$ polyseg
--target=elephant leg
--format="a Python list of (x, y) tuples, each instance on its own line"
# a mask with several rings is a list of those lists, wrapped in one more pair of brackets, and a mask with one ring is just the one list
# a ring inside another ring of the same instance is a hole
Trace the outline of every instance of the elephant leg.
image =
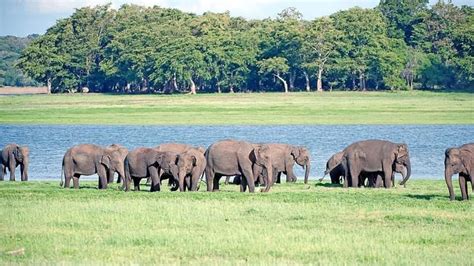
[(0, 181), (4, 181), (5, 167), (3, 164), (0, 164)]
[(121, 174), (119, 174), (117, 180), (118, 185), (120, 182), (121, 184), (121, 182), (123, 178)]
[(148, 170), (152, 181), (151, 184), (150, 192), (155, 192), (160, 191), (161, 188), (160, 187), (161, 181), (160, 176), (158, 173), (158, 169), (152, 166), (150, 166)]
[(247, 184), (247, 179), (246, 177), (242, 175), (241, 177), (240, 188), (240, 192), (245, 192), (247, 188), (248, 182)]
[(297, 178), (293, 171), (293, 164), (288, 163), (285, 167), (286, 167), (286, 172), (287, 182), (296, 182), (297, 180)]
[(467, 187), (466, 176), (462, 174), (459, 174), (459, 182), (462, 198), (462, 200), (467, 200), (468, 198)]
[(360, 172), (362, 172), (357, 168), (359, 167), (351, 167), (350, 170), (351, 182), (350, 186), (353, 187), (358, 187), (359, 179)]
[(249, 192), (252, 193), (255, 191), (255, 184), (252, 169), (249, 167), (248, 169), (244, 167), (242, 170), (244, 178), (242, 178), (242, 182), (245, 179), (249, 188)]
[(223, 176), (219, 174), (215, 174), (214, 178), (213, 179), (213, 190), (211, 191), (219, 191), (219, 184), (220, 178)]
[(377, 174), (375, 182), (375, 188), (381, 188), (383, 185), (383, 179), (381, 175), (379, 174)]
[(225, 185), (228, 185), (230, 180), (230, 176), (226, 176)]
[(116, 172), (112, 171), (114, 170), (108, 169), (107, 174), (107, 183), (113, 183), (114, 181), (114, 173)]
[(472, 174), (470, 177), (471, 187), (472, 187), (472, 191), (474, 194), (474, 180)]
[(99, 166), (97, 169), (97, 173), (99, 177), (99, 184), (98, 188), (101, 189), (106, 189), (107, 187), (107, 181), (108, 183), (107, 176), (107, 171), (104, 166)]
[(79, 180), (80, 174), (75, 174), (73, 177), (73, 183), (74, 189), (79, 189)]
[(134, 190), (136, 191), (140, 191), (140, 182), (141, 178), (134, 177), (133, 179), (134, 185)]
[(392, 172), (391, 167), (386, 167), (384, 170), (384, 176), (385, 188), (391, 188), (392, 186)]
[(214, 171), (209, 167), (206, 167), (205, 171), (206, 173), (206, 183), (208, 193), (213, 191), (213, 182), (215, 175)]
[(276, 181), (275, 182), (279, 184), (281, 183), (281, 176), (282, 172), (278, 172), (276, 179)]

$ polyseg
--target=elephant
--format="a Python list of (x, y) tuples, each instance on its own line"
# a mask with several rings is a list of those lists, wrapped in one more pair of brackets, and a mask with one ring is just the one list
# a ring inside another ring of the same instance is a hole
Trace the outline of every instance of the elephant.
[[(362, 172), (359, 178), (359, 186), (373, 187), (375, 188), (386, 187), (385, 182), (383, 177), (383, 173), (381, 172), (370, 173)], [(392, 173), (391, 182), (393, 187), (395, 184), (395, 179), (394, 174), (399, 172), (402, 176), (402, 181), (406, 176), (407, 172), (407, 168), (402, 164), (395, 162), (393, 166)], [(366, 186), (366, 179), (368, 179), (368, 183)]]
[[(115, 172), (119, 174), (119, 179), (124, 179), (124, 160), (128, 153), (127, 149), (121, 145), (115, 144), (105, 147), (92, 144), (81, 144), (72, 147), (67, 150), (63, 158), (62, 166), (61, 181), (60, 186), (64, 185), (65, 189), (70, 187), (70, 180), (73, 179), (73, 184), (75, 189), (79, 189), (79, 177), (82, 175), (92, 175), (97, 173), (99, 177), (99, 189), (107, 189), (107, 184), (113, 182), (113, 177)], [(65, 182), (63, 182), (63, 175), (64, 173)]]
[[(172, 152), (177, 154), (182, 153), (190, 149), (196, 149), (202, 153), (203, 155), (205, 151), (206, 150), (202, 147), (194, 147), (190, 145), (186, 144), (178, 143), (164, 143), (157, 146), (154, 148), (158, 151), (167, 152)], [(164, 172), (162, 178), (163, 179), (169, 178), (169, 179), (171, 183), (171, 178), (172, 176), (168, 173)], [(151, 180), (148, 177), (147, 183), (150, 183)]]
[[(344, 169), (341, 163), (344, 154), (343, 150), (333, 155), (329, 158), (326, 164), (326, 169), (323, 178), (318, 179), (320, 182), (324, 180), (324, 178), (328, 173), (330, 176), (332, 184), (340, 184), (342, 178), (344, 178)], [(372, 187), (379, 188), (384, 184), (382, 176), (380, 172), (370, 173), (362, 172), (359, 178), (359, 186), (365, 186), (365, 182), (368, 178), (368, 187)], [(394, 165), (393, 172), (396, 172), (402, 174), (402, 178), (405, 178), (407, 170), (405, 166), (396, 162)], [(392, 173), (392, 185), (394, 182), (394, 176)]]
[(160, 177), (160, 171), (170, 171), (171, 175), (177, 176), (177, 167), (162, 170), (162, 166), (165, 166), (166, 160), (170, 160), (172, 157), (173, 163), (176, 159), (176, 154), (168, 152), (159, 151), (155, 148), (151, 148), (141, 147), (129, 152), (124, 161), (125, 177), (123, 184), (123, 191), (130, 191), (130, 183), (133, 178), (135, 191), (140, 191), (140, 179), (150, 177), (151, 179), (151, 185), (150, 192), (160, 191), (161, 180)]
[(20, 165), (21, 181), (28, 181), (29, 154), (29, 148), (26, 146), (20, 146), (14, 143), (6, 145), (1, 151), (0, 158), (0, 181), (4, 181), (4, 176), (6, 173), (6, 169), (8, 168), (10, 175), (10, 181), (15, 181), (15, 170), (18, 165)]
[(186, 177), (188, 180), (188, 190), (197, 191), (199, 182), (205, 170), (206, 166), (206, 159), (201, 149), (191, 148), (182, 153), (178, 154), (176, 164), (178, 168), (178, 179), (180, 192), (185, 190), (184, 182)]
[(248, 185), (249, 192), (253, 193), (255, 189), (253, 169), (253, 165), (256, 164), (264, 167), (267, 171), (267, 180), (265, 190), (263, 191), (268, 192), (271, 187), (272, 169), (272, 161), (268, 145), (254, 145), (246, 141), (230, 140), (221, 140), (209, 146), (205, 154), (207, 164), (205, 169), (207, 188), (208, 191), (215, 191), (219, 190), (219, 179), (224, 176), (242, 175), (242, 180), (240, 188), (240, 192), (245, 192)]
[(404, 185), (411, 175), (411, 167), (408, 148), (407, 144), (400, 144), (382, 140), (366, 140), (353, 143), (346, 148), (345, 147), (341, 164), (342, 164), (344, 171), (344, 187), (350, 186), (355, 187), (359, 187), (359, 177), (362, 172), (368, 173), (383, 172), (384, 184), (386, 188), (390, 188), (392, 185), (392, 177), (394, 165), (396, 163), (403, 165), (406, 169), (406, 175), (400, 183), (400, 185)]
[(324, 177), (328, 174), (330, 175), (331, 183), (334, 184), (340, 184), (341, 177), (345, 176), (344, 175), (344, 169), (341, 164), (344, 153), (345, 152), (341, 151), (333, 155), (329, 158), (326, 164), (326, 169), (323, 177), (319, 179), (320, 182), (324, 180)]
[(474, 143), (469, 143), (463, 145), (459, 147), (455, 147), (446, 149), (445, 154), (445, 181), (447, 185), (449, 193), (450, 200), (454, 200), (455, 196), (452, 184), (452, 176), (455, 174), (459, 174), (459, 183), (463, 200), (469, 200), (467, 181), (471, 181), (472, 189), (474, 192), (474, 179), (473, 181), (474, 173)]
[[(287, 177), (287, 182), (296, 182), (297, 178), (293, 171), (293, 167), (296, 163), (304, 168), (305, 172), (304, 183), (307, 184), (311, 166), (310, 163), (310, 154), (308, 150), (304, 147), (285, 144), (266, 144), (269, 148), (269, 152), (272, 158), (273, 178), (272, 176), (273, 183), (277, 182), (279, 184), (281, 173), (284, 173)], [(253, 170), (255, 178), (259, 177), (263, 174), (262, 172), (263, 168), (257, 164), (255, 164)]]

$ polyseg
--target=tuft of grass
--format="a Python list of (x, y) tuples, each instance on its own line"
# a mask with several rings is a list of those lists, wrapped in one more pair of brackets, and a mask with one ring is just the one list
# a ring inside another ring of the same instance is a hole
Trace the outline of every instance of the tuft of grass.
[(15, 124), (118, 124), (177, 125), (205, 125), (246, 124), (254, 125), (269, 124), (277, 125), (282, 124), (474, 124), (474, 95), (469, 93), (455, 93), (412, 91), (410, 92), (335, 92), (313, 93), (246, 93), (224, 94), (172, 95), (133, 95), (81, 94), (4, 96), (0, 98), (0, 123)]
[(274, 186), (270, 193), (238, 193), (238, 186), (221, 184), (221, 192), (207, 193), (203, 183), (200, 192), (190, 193), (169, 192), (166, 187), (163, 192), (151, 193), (146, 191), (126, 193), (118, 190), (117, 184), (104, 191), (98, 191), (96, 182), (82, 182), (79, 190), (59, 188), (58, 182), (0, 182), (0, 264), (78, 264), (275, 264), (408, 264), (413, 265), (468, 264), (474, 260), (474, 254), (468, 251), (473, 243), (474, 201), (449, 201), (444, 181), (427, 181), (413, 180), (408, 183), (406, 188), (382, 189), (345, 189), (325, 183), (297, 184), (282, 184)]

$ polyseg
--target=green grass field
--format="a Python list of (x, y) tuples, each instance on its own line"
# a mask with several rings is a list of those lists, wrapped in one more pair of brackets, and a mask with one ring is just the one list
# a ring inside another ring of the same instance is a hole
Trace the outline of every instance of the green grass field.
[(474, 94), (466, 93), (440, 93), (415, 91), (413, 92), (336, 92), (314, 93), (256, 93), (177, 95), (109, 95), (97, 94), (6, 96), (0, 98), (0, 124), (132, 124), (183, 125), (250, 124), (254, 125), (269, 124), (468, 124), (474, 124)]
[[(474, 260), (473, 245), (474, 201), (449, 201), (446, 187), (443, 181), (424, 181), (410, 180), (406, 188), (384, 189), (346, 189), (313, 183), (309, 186), (301, 183), (275, 185), (270, 193), (238, 193), (235, 185), (223, 186), (222, 192), (210, 193), (200, 191), (195, 193), (164, 192), (150, 193), (146, 191), (125, 193), (117, 190), (117, 184), (105, 191), (97, 191), (95, 182), (84, 183), (81, 190), (60, 189), (57, 182), (0, 182), (0, 264), (135, 264), (211, 264), (215, 265), (242, 264), (300, 264), (445, 265), (471, 265)], [(12, 255), (7, 252), (19, 250), (21, 254)]]

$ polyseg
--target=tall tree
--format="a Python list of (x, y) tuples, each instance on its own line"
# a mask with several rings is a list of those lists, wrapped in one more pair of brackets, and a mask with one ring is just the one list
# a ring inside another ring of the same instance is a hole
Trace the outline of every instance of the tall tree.
[(286, 80), (284, 79), (282, 75), (286, 74), (290, 68), (287, 63), (287, 59), (280, 57), (274, 57), (270, 58), (257, 62), (257, 66), (258, 65), (260, 70), (259, 73), (262, 74), (270, 74), (282, 82), (284, 88), (284, 92), (288, 94), (288, 84)]
[[(322, 76), (329, 61), (333, 57), (337, 54), (336, 48), (341, 45), (342, 32), (336, 29), (332, 18), (328, 17), (323, 17), (314, 20), (308, 25), (302, 51), (305, 55), (305, 66), (310, 69), (316, 69), (317, 85), (317, 91), (322, 91)], [(309, 82), (309, 78), (307, 78), (307, 82)]]

